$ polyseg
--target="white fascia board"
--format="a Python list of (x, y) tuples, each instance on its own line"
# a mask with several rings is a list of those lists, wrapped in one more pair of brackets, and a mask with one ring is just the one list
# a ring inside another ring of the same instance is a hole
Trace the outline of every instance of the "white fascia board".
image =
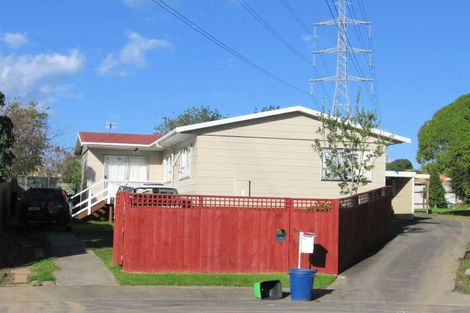
[(129, 149), (141, 148), (147, 150), (155, 150), (157, 151), (163, 149), (158, 145), (153, 143), (148, 145), (142, 144), (135, 144), (113, 143), (91, 142), (83, 142), (81, 143), (82, 147), (103, 148), (114, 148)]
[(267, 117), (285, 114), (295, 112), (302, 112), (309, 115), (320, 116), (321, 114), (320, 112), (300, 106), (291, 107), (263, 112), (255, 113), (244, 115), (228, 118), (207, 122), (199, 123), (191, 125), (183, 126), (175, 128), (174, 131), (180, 133), (211, 127), (219, 126), (234, 123), (252, 120)]
[(422, 179), (430, 179), (430, 174), (416, 174), (415, 178)]
[(83, 145), (79, 134), (77, 134), (77, 138), (75, 146), (74, 154), (77, 155), (81, 155), (82, 151), (82, 149)]
[[(300, 106), (293, 106), (291, 107), (269, 111), (244, 115), (228, 118), (212, 121), (177, 127), (156, 141), (157, 144), (162, 144), (170, 138), (177, 134), (193, 131), (206, 128), (220, 126), (240, 122), (254, 120), (256, 119), (274, 116), (290, 113), (297, 112), (303, 113), (310, 116), (318, 118), (325, 114), (318, 111)], [(388, 138), (397, 143), (411, 143), (411, 139), (373, 128), (372, 132), (379, 136)]]
[(385, 174), (386, 177), (397, 177), (408, 178), (412, 178), (416, 177), (417, 173), (415, 172), (396, 171), (386, 171)]

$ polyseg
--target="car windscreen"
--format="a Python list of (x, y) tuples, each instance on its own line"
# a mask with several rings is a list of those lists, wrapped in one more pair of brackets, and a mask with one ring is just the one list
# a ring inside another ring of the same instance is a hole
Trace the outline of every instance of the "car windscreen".
[(154, 193), (165, 194), (178, 194), (176, 190), (177, 189), (167, 188), (154, 188)]
[(64, 200), (60, 191), (59, 190), (49, 189), (31, 189), (27, 191), (26, 191), (22, 200), (30, 204), (40, 204), (44, 202), (52, 200), (61, 202), (64, 201)]

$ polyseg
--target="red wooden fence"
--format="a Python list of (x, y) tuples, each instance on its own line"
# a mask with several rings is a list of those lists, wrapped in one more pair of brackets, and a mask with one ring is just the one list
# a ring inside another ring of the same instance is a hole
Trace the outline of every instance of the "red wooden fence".
[[(351, 262), (339, 263), (340, 233), (340, 199), (301, 199), (254, 197), (242, 197), (140, 194), (119, 193), (116, 202), (114, 236), (114, 259), (125, 271), (138, 272), (186, 272), (211, 273), (285, 272), (290, 267), (296, 267), (298, 259), (298, 231), (315, 232), (317, 236), (314, 255), (303, 255), (302, 268), (316, 268), (325, 273), (338, 273), (342, 266)], [(275, 233), (279, 230), (285, 230), (287, 234), (285, 240), (279, 240)], [(357, 258), (356, 254), (349, 252), (344, 256), (353, 259)], [(343, 199), (341, 203), (346, 209), (347, 199)], [(344, 223), (348, 216), (342, 214)]]
[(351, 266), (359, 259), (372, 249), (388, 241), (391, 235), (391, 224), (393, 213), (391, 206), (391, 193), (389, 188), (382, 188), (352, 197), (340, 199), (339, 233), (339, 273)]

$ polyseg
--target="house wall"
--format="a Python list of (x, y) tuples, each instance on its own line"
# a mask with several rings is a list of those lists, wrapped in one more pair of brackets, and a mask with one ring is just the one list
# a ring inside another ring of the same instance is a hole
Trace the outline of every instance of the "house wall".
[[(321, 122), (298, 113), (272, 117), (256, 121), (243, 122), (210, 129), (204, 133), (198, 135), (197, 140), (194, 144), (192, 180), (188, 185), (174, 184), (182, 192), (202, 194), (240, 195), (240, 191), (251, 185), (251, 196), (315, 197), (328, 198), (340, 196), (340, 190), (336, 181), (321, 181), (321, 159), (312, 147), (314, 137)], [(378, 188), (385, 185), (385, 154), (375, 162), (375, 167), (372, 173), (372, 182), (360, 189), (363, 191)]]
[(392, 188), (392, 208), (396, 216), (400, 218), (412, 218), (414, 213), (414, 201), (415, 191), (414, 182), (414, 178), (410, 177), (392, 177), (389, 184)]
[[(197, 171), (198, 167), (198, 159), (197, 152), (198, 138), (195, 136), (174, 146), (170, 149), (164, 150), (162, 154), (162, 158), (169, 154), (173, 154), (173, 176), (171, 185), (176, 188), (180, 194), (193, 194), (197, 192), (196, 186), (198, 179)], [(181, 149), (182, 150), (189, 146), (192, 146), (191, 160), (191, 167), (190, 174), (189, 178), (179, 179)]]
[[(105, 170), (104, 166), (105, 156), (131, 156), (148, 157), (149, 163), (149, 175), (148, 179), (152, 181), (162, 181), (162, 165), (161, 152), (155, 151), (145, 151), (141, 150), (138, 154), (133, 153), (133, 151), (121, 149), (105, 149), (89, 148), (82, 156), (82, 161), (86, 159), (86, 168), (83, 176), (86, 183), (86, 188), (104, 179)], [(100, 186), (95, 191), (101, 190), (104, 187)]]

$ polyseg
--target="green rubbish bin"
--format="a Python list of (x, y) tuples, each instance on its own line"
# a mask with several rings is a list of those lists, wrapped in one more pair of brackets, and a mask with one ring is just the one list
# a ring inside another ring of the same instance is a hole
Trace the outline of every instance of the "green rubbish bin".
[(282, 298), (282, 289), (281, 282), (278, 280), (270, 280), (268, 281), (264, 281), (258, 282), (254, 284), (253, 289), (254, 295), (256, 299), (273, 300), (283, 299)]

